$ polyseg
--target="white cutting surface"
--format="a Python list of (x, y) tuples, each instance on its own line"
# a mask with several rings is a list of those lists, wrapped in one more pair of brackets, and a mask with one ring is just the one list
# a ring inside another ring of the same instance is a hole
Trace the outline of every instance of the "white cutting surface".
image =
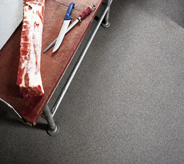
[(0, 0), (0, 50), (1, 50), (3, 46), (4, 46), (15, 30), (21, 22), (23, 18), (23, 0)]

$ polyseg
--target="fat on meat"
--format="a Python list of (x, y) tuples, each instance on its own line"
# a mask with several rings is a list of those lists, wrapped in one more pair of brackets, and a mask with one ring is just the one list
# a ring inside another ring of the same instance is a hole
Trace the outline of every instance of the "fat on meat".
[(41, 58), (42, 36), (43, 26), (44, 12), (45, 4), (45, 0), (23, 0), (23, 17), (22, 28), (20, 46), (20, 55), (18, 71), (17, 78), (17, 83), (24, 98), (39, 96), (42, 96), (44, 93), (41, 76), (40, 70)]

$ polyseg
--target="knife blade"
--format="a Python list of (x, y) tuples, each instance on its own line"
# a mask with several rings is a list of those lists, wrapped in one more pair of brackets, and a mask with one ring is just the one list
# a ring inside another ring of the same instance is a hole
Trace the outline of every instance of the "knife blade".
[[(96, 6), (92, 4), (91, 6), (86, 9), (86, 10), (82, 12), (82, 14), (78, 17), (76, 19), (68, 28), (65, 35), (79, 22), (81, 21), (88, 15), (96, 8)], [(56, 38), (44, 51), (44, 53), (48, 51), (56, 42), (58, 38)]]
[(72, 2), (72, 4), (71, 2), (67, 10), (66, 15), (65, 15), (63, 24), (61, 29), (57, 40), (55, 46), (53, 50), (53, 52), (57, 51), (61, 44), (66, 33), (66, 32), (71, 20), (72, 20), (72, 17), (70, 15), (72, 11), (75, 4), (75, 3)]

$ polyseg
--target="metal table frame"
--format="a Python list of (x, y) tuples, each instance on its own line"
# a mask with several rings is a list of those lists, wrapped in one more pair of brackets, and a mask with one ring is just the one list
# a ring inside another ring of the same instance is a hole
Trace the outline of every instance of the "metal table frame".
[[(86, 44), (80, 56), (67, 80), (54, 105), (52, 109), (49, 108), (48, 103), (47, 104), (44, 109), (42, 114), (40, 115), (47, 121), (48, 125), (47, 132), (50, 136), (54, 136), (58, 134), (60, 129), (59, 124), (55, 121), (54, 120), (54, 116), (63, 98), (73, 79), (84, 57), (94, 38), (98, 30), (101, 25), (106, 28), (110, 26), (109, 18), (110, 8), (111, 4), (113, 0), (107, 0), (102, 4), (105, 4), (105, 8), (103, 12), (100, 17), (99, 16), (98, 22), (94, 30)], [(31, 124), (25, 121), (23, 117), (20, 116), (17, 112), (11, 105), (0, 98), (0, 108), (7, 110), (9, 112), (22, 122), (25, 124), (30, 125), (32, 125)]]

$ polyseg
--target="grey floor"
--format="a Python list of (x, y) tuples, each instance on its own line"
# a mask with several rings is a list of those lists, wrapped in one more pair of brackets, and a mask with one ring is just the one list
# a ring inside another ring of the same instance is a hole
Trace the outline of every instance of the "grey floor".
[(110, 19), (111, 25), (108, 29), (100, 28), (69, 89), (65, 96), (55, 117), (60, 125), (60, 133), (55, 137), (49, 137), (45, 131), (44, 120), (40, 118), (36, 127), (32, 128), (22, 124), (4, 111), (0, 110), (0, 163), (3, 164), (43, 164), (41, 163), (50, 164), (184, 164), (184, 0), (114, 0), (112, 5)]

